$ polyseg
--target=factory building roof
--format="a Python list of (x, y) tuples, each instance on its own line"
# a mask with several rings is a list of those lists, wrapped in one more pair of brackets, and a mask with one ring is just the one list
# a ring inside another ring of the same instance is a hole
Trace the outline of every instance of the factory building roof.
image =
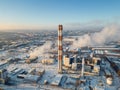
[(51, 84), (52, 85), (59, 86), (60, 83), (63, 76), (64, 75), (56, 75), (56, 76), (53, 80)]
[(33, 75), (29, 74), (25, 76), (25, 80), (32, 81), (33, 82), (37, 82), (40, 78), (41, 77), (37, 75)]

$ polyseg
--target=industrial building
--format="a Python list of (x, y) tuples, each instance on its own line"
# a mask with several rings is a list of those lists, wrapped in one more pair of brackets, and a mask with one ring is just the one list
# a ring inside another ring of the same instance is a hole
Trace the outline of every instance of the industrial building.
[(1, 69), (0, 72), (0, 83), (5, 84), (7, 82), (9, 78), (8, 77), (8, 71), (5, 69)]
[(32, 56), (30, 57), (26, 60), (26, 63), (30, 64), (30, 63), (35, 61), (35, 60), (39, 58), (35, 56)]

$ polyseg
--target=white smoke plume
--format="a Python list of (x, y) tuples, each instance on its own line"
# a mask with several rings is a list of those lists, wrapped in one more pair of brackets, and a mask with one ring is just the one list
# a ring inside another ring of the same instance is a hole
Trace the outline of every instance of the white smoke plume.
[(117, 41), (120, 40), (120, 34), (119, 36), (120, 30), (119, 25), (112, 25), (105, 27), (99, 32), (92, 33), (91, 35), (87, 34), (84, 35), (79, 37), (78, 40), (76, 40), (74, 41), (72, 46), (75, 48), (87, 46), (90, 46), (103, 45), (107, 42), (113, 41)]
[(48, 52), (51, 48), (51, 44), (52, 46), (51, 42), (47, 41), (45, 44), (36, 48), (32, 51), (31, 50), (29, 54), (30, 56), (30, 57), (43, 56), (44, 56), (46, 52)]

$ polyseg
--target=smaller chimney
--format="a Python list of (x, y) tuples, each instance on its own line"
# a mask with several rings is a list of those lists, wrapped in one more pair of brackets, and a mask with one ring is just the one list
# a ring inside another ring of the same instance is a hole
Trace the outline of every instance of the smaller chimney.
[(82, 67), (81, 76), (85, 75), (84, 74), (84, 58), (82, 58)]

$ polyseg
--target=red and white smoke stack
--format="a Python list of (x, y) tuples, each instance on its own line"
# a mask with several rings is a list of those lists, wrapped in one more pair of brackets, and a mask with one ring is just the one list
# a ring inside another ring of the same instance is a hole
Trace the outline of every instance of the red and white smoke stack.
[(64, 26), (60, 25), (58, 27), (58, 72), (61, 73), (62, 73), (62, 55), (63, 57), (62, 53), (63, 49), (62, 48), (62, 33), (63, 27)]

